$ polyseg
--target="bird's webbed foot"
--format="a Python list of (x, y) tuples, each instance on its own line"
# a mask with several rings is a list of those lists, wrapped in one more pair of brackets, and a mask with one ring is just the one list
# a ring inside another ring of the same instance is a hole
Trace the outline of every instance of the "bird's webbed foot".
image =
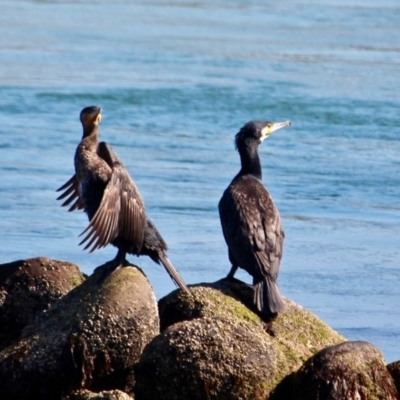
[(273, 326), (273, 321), (265, 322), (264, 320), (263, 325), (264, 331), (270, 335), (270, 336), (275, 337), (277, 333), (274, 327)]
[(105, 279), (115, 271), (122, 267), (120, 264), (115, 262), (115, 260), (112, 260), (96, 268), (95, 267), (94, 273), (100, 273), (99, 279), (101, 280)]
[(129, 265), (129, 262), (125, 259), (126, 253), (119, 251), (116, 257), (112, 260), (101, 266), (97, 267), (94, 271), (96, 273), (100, 271), (101, 271), (100, 279), (103, 280), (105, 279), (114, 272), (120, 268)]
[(231, 269), (227, 276), (226, 275), (225, 280), (231, 281), (235, 281), (236, 279), (234, 277), (235, 274), (238, 269), (238, 266), (236, 265), (232, 265)]

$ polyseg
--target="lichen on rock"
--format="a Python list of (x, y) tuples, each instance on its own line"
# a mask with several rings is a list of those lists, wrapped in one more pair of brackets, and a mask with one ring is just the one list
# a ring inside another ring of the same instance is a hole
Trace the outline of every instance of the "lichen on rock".
[(91, 276), (84, 282), (55, 303), (52, 308), (25, 328), (20, 339), (5, 349), (0, 354), (0, 378), (3, 399), (21, 399), (37, 397), (43, 399), (59, 398), (61, 394), (77, 389), (86, 388), (95, 391), (114, 389), (130, 390), (134, 383), (132, 368), (137, 361), (144, 347), (159, 331), (159, 324), (156, 301), (148, 280), (138, 268), (131, 266), (119, 269), (104, 279), (101, 270)]
[(202, 399), (206, 398), (215, 399), (265, 399), (268, 393), (281, 378), (281, 372), (277, 370), (282, 368), (283, 360), (283, 354), (273, 348), (270, 337), (250, 323), (222, 317), (205, 317), (175, 324), (168, 328), (147, 346), (136, 369), (137, 384), (135, 391), (137, 399)]
[(326, 348), (322, 350), (308, 360), (299, 370), (285, 378), (274, 391), (269, 400), (300, 400), (309, 399), (330, 400), (334, 399), (363, 400), (399, 400), (398, 394), (392, 378), (386, 368), (382, 355), (378, 349), (370, 343), (359, 341), (348, 342)]
[(267, 399), (272, 390), (285, 376), (298, 368), (311, 355), (325, 346), (343, 342), (344, 338), (306, 310), (292, 302), (285, 300), (286, 311), (278, 316), (273, 324), (273, 335), (266, 332), (264, 321), (251, 309), (252, 301), (252, 293), (248, 285), (239, 282), (221, 281), (215, 283), (195, 285), (190, 288), (193, 298), (178, 291), (172, 293), (159, 301), (160, 318), (163, 331), (145, 349), (136, 368), (136, 395), (138, 400), (148, 400), (158, 398), (179, 400), (188, 399)]
[(102, 391), (97, 393), (86, 390), (80, 390), (72, 393), (63, 398), (62, 400), (133, 400), (133, 397), (124, 392), (118, 390)]
[[(179, 291), (173, 292), (159, 301), (160, 325), (162, 330), (176, 322), (198, 318), (219, 316), (234, 318), (240, 321), (247, 321), (258, 327), (264, 328), (264, 321), (252, 309), (252, 292), (247, 285), (237, 280), (233, 281), (220, 280), (214, 283), (199, 284), (191, 287), (192, 297), (186, 295)], [(288, 299), (284, 299), (285, 307), (285, 312), (279, 314), (273, 322), (274, 341), (293, 363), (292, 370), (296, 369), (311, 356), (325, 347), (344, 342), (346, 339), (312, 313)]]
[(0, 350), (7, 346), (10, 342), (18, 337), (24, 327), (30, 323), (41, 313), (49, 309), (53, 303), (77, 286), (83, 282), (85, 278), (76, 265), (71, 263), (53, 260), (43, 257), (22, 260), (0, 265)]

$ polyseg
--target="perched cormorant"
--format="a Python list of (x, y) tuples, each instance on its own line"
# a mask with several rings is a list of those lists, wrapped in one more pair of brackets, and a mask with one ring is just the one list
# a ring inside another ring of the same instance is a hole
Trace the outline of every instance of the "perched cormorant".
[(270, 195), (262, 183), (262, 173), (260, 159), (258, 153), (258, 147), (270, 134), (278, 129), (288, 126), (291, 122), (272, 123), (268, 121), (251, 121), (244, 125), (236, 135), (235, 142), (241, 161), (241, 169), (224, 192), (219, 204), (219, 213), (224, 237), (228, 247), (229, 258), (232, 266), (227, 278), (232, 279), (239, 266), (247, 271), (253, 278), (254, 296), (254, 303), (258, 311), (269, 320), (285, 309), (276, 280), (278, 276), (283, 247), (284, 234), (281, 223), (279, 213)]
[(83, 137), (76, 150), (75, 157), (75, 175), (57, 190), (63, 192), (57, 199), (62, 199), (69, 196), (62, 205), (71, 205), (69, 210), (82, 209), (87, 213), (90, 223), (81, 235), (86, 234), (80, 244), (85, 244), (85, 248), (91, 252), (110, 243), (118, 248), (117, 255), (106, 272), (110, 273), (126, 263), (126, 254), (130, 253), (138, 256), (147, 255), (157, 263), (161, 262), (176, 285), (186, 292), (190, 293), (186, 285), (166, 255), (167, 245), (150, 219), (146, 216), (144, 203), (138, 189), (120, 160), (111, 147), (105, 142), (98, 142), (99, 126), (101, 119), (101, 108), (93, 106), (82, 109), (79, 117), (83, 127)]

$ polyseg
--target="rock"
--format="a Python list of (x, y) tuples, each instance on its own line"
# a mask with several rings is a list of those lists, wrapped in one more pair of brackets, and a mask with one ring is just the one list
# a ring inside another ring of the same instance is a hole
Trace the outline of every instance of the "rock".
[(0, 349), (4, 348), (13, 340), (19, 337), (22, 329), (34, 320), (37, 315), (50, 308), (53, 303), (72, 289), (84, 281), (84, 277), (77, 266), (71, 263), (52, 260), (44, 257), (39, 257), (0, 265)]
[(355, 341), (357, 342), (348, 342), (326, 348), (312, 357), (296, 372), (284, 379), (271, 396), (269, 400), (331, 400), (335, 399), (358, 400), (395, 400), (399, 399), (393, 380), (386, 368), (382, 355), (378, 349), (368, 342)]
[[(264, 329), (264, 324), (261, 318), (251, 310), (253, 306), (252, 291), (250, 287), (238, 280), (232, 281), (223, 280), (213, 283), (191, 286), (191, 292), (195, 295), (191, 297), (179, 291), (175, 291), (163, 298), (159, 302), (160, 325), (162, 330), (176, 322), (198, 318), (219, 316), (248, 321), (260, 328)], [(344, 342), (346, 339), (323, 322), (316, 316), (290, 300), (284, 298), (285, 312), (278, 315), (273, 324), (273, 330), (275, 334), (274, 341), (291, 360), (291, 370), (296, 370), (311, 356), (325, 347)]]
[(400, 361), (397, 361), (387, 365), (387, 368), (389, 372), (393, 378), (398, 392), (400, 395)]
[(191, 400), (204, 399), (266, 399), (268, 394), (282, 377), (282, 371), (287, 371), (287, 365), (284, 355), (273, 347), (271, 338), (260, 329), (250, 323), (227, 318), (209, 317), (178, 323), (171, 326), (153, 340), (145, 349), (136, 370), (137, 384), (135, 390), (136, 399), (142, 400), (159, 399)]
[(253, 303), (247, 285), (223, 281), (212, 284), (204, 284), (191, 287), (193, 298), (177, 290), (159, 302), (161, 325), (165, 330), (146, 347), (136, 368), (136, 380), (135, 395), (137, 400), (170, 399), (178, 400), (189, 399), (233, 399), (250, 400), (267, 399), (270, 393), (285, 376), (298, 368), (309, 356), (327, 345), (343, 342), (345, 339), (307, 311), (289, 300), (285, 300), (286, 312), (278, 316), (274, 323), (275, 337), (265, 332), (265, 323), (238, 299)]
[(3, 399), (56, 399), (75, 390), (84, 388), (94, 391), (117, 389), (129, 392), (134, 383), (132, 367), (138, 360), (143, 348), (159, 331), (159, 324), (156, 300), (147, 279), (138, 268), (132, 266), (119, 269), (104, 279), (101, 270), (91, 276), (82, 284), (57, 301), (50, 310), (24, 329), (21, 339), (0, 352), (0, 391)]
[(119, 390), (105, 391), (100, 392), (96, 393), (86, 390), (81, 390), (73, 393), (62, 399), (63, 400), (133, 400), (133, 398), (127, 394)]

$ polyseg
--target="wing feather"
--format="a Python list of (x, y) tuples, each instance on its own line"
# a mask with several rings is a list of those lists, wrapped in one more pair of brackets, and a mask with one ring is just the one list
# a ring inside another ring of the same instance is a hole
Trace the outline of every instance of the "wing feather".
[(278, 274), (283, 245), (283, 232), (278, 211), (274, 205), (269, 193), (259, 181), (252, 177), (247, 176), (233, 182), (224, 193), (221, 199), (219, 208), (222, 228), (225, 239), (232, 254), (240, 266), (251, 274), (256, 280), (267, 275), (276, 280)]
[(111, 147), (107, 144), (103, 142), (99, 144), (98, 154), (112, 167), (111, 177), (105, 189), (99, 206), (88, 226), (82, 234), (86, 233), (86, 235), (80, 244), (85, 244), (85, 249), (91, 247), (90, 252), (107, 245), (112, 242), (117, 238), (122, 238), (131, 241), (136, 249), (137, 253), (139, 253), (143, 244), (145, 217), (144, 203), (136, 186), (123, 165)]
[(73, 211), (77, 209), (80, 210), (84, 210), (84, 206), (82, 201), (79, 195), (79, 188), (78, 190), (79, 183), (77, 178), (75, 174), (63, 185), (57, 189), (57, 192), (62, 192), (60, 196), (56, 200), (61, 200), (68, 196), (69, 196), (62, 204), (63, 207), (72, 204), (68, 211)]
[(118, 221), (120, 217), (120, 200), (118, 194), (120, 184), (118, 176), (113, 170), (110, 180), (105, 188), (101, 202), (97, 211), (93, 217), (85, 231), (87, 234), (80, 244), (81, 245), (88, 241), (85, 246), (85, 250), (91, 247), (90, 252), (105, 246), (114, 240), (119, 235), (118, 225)]

